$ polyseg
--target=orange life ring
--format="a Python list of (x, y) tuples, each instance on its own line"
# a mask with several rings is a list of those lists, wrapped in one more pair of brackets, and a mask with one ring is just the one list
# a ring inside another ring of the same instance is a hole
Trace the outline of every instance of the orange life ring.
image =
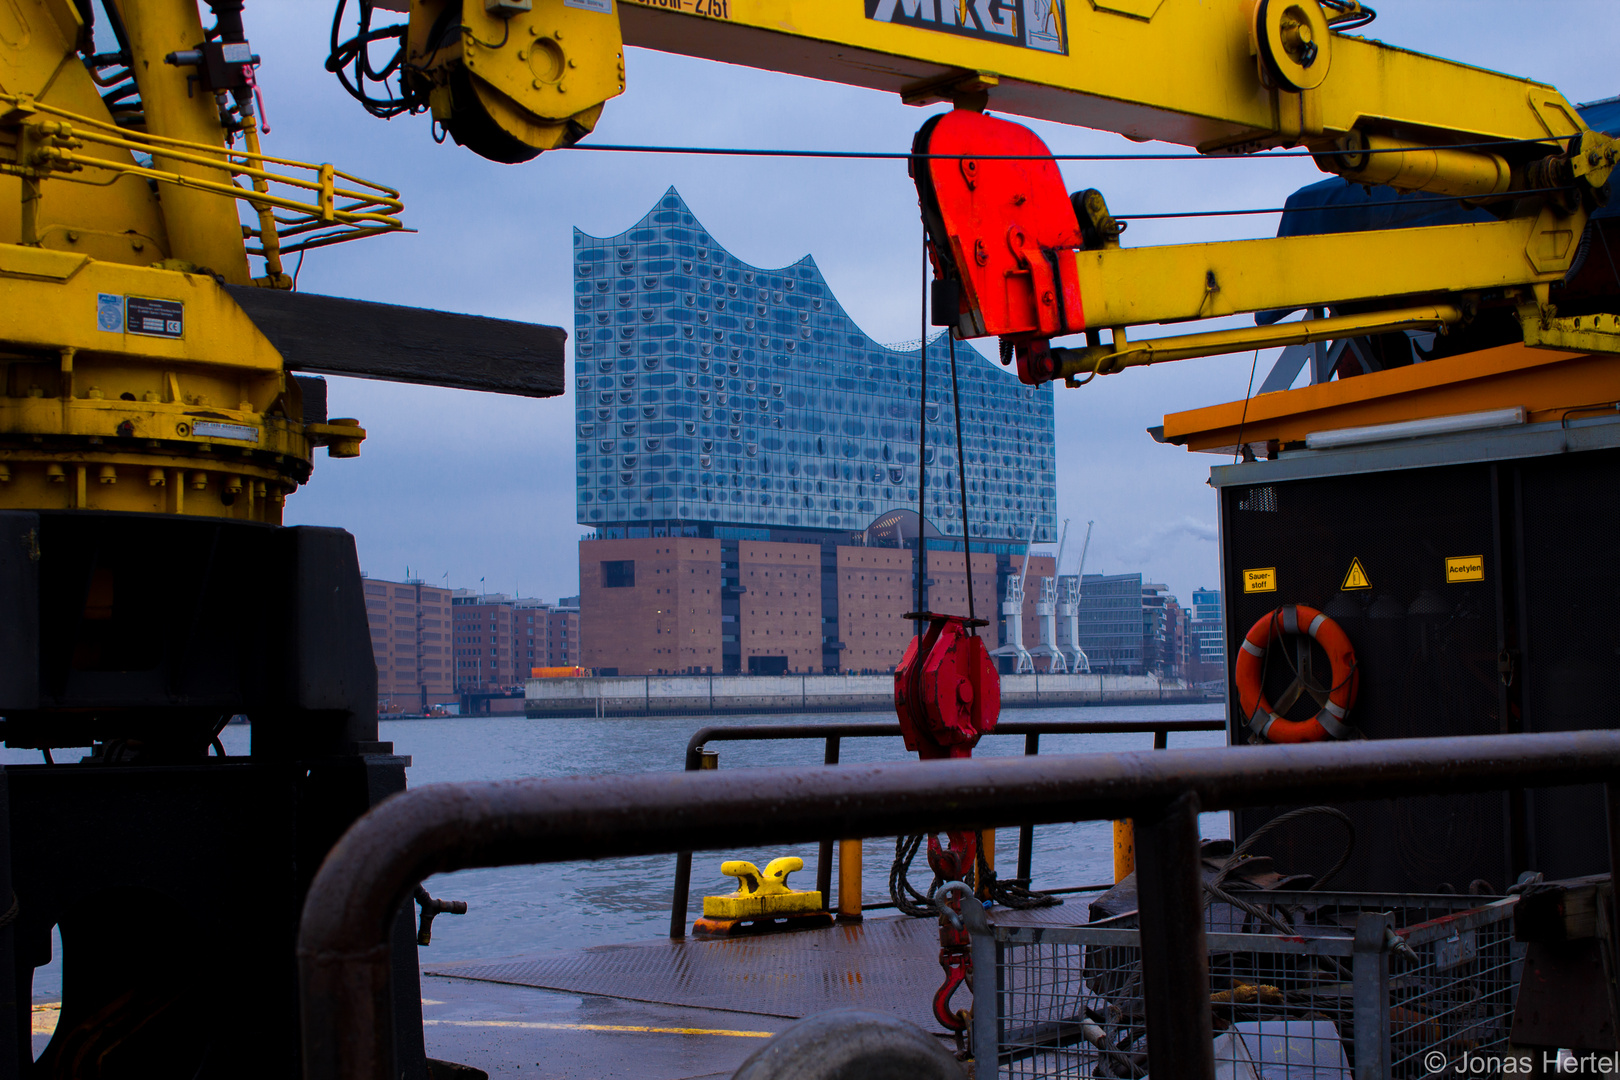
[[(1248, 630), (1236, 661), (1234, 679), (1239, 695), (1240, 705), (1251, 729), (1260, 737), (1274, 743), (1299, 743), (1348, 738), (1354, 731), (1345, 721), (1358, 693), (1358, 670), (1352, 645), (1340, 626), (1321, 612), (1306, 605), (1284, 605), (1263, 617)], [(1282, 634), (1308, 633), (1327, 653), (1332, 666), (1331, 692), (1321, 711), (1308, 720), (1296, 721), (1279, 716), (1265, 698), (1262, 686), (1263, 663), (1267, 647)]]

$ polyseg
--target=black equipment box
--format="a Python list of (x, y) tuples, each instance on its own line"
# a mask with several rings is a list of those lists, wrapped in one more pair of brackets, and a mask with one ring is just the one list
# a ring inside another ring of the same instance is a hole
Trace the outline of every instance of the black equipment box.
[[(0, 1076), (194, 1077), (257, 1080), (298, 1075), (300, 1050), (294, 944), (306, 890), (326, 853), (356, 817), (405, 786), (408, 760), (377, 739), (376, 676), (354, 538), (342, 530), (142, 514), (0, 511), (0, 736), (9, 748), (38, 748), (41, 764), (0, 767)], [(408, 904), (395, 915), (392, 950), (394, 1075), (427, 1080), (415, 941)], [(30, 1006), (35, 969), (52, 958), (52, 927), (60, 933), (63, 995), (55, 1033), (37, 1061), (32, 1054)], [(236, 715), (252, 720), (251, 753), (229, 758), (217, 736)]]

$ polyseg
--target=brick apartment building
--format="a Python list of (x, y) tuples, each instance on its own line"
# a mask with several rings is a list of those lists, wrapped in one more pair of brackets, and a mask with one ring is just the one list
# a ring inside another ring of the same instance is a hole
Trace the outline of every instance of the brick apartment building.
[(367, 578), (363, 585), (374, 658), (377, 665), (379, 712), (424, 712), (429, 706), (458, 700), (452, 676), (451, 636), (452, 612), (450, 590), (425, 585), (419, 580), (395, 581)]
[(529, 598), (516, 598), (503, 594), (479, 594), (469, 590), (457, 590), (452, 598), (454, 683), (458, 694), (508, 692), (522, 687), (536, 667), (568, 667), (579, 663), (579, 611)]
[[(887, 672), (898, 663), (915, 630), (903, 616), (915, 608), (915, 547), (881, 546), (886, 538), (857, 535), (839, 543), (675, 538), (593, 539), (580, 543), (582, 664), (603, 674)], [(1006, 580), (1022, 567), (1022, 555), (973, 553), (975, 609), (992, 623), (980, 632), (991, 649), (1005, 636), (996, 619)], [(942, 612), (967, 613), (966, 574), (961, 551), (928, 551), (929, 607)], [(1024, 608), (1024, 640), (1031, 645), (1040, 638), (1035, 605), (1042, 578), (1054, 574), (1052, 556), (1031, 556)]]

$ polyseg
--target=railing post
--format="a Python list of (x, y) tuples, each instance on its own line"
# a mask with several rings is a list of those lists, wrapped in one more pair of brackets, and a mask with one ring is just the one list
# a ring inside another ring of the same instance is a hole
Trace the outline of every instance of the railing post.
[(1391, 917), (1383, 913), (1363, 913), (1359, 916), (1354, 939), (1352, 1013), (1354, 1022), (1355, 1080), (1384, 1080), (1389, 1074), (1391, 1059), (1390, 1024), (1389, 951), (1386, 943)]
[(669, 935), (671, 939), (682, 939), (685, 935), (685, 924), (688, 911), (688, 901), (692, 860), (692, 851), (677, 852), (677, 860), (672, 901)]
[[(1033, 824), (1020, 825), (1016, 877), (1027, 884), (1032, 880)], [(1036, 756), (1039, 752), (1039, 732), (1030, 732), (1025, 735), (1025, 756)]]
[[(693, 853), (689, 851), (677, 852), (677, 860), (671, 910), (670, 935), (671, 939), (682, 939), (685, 935), (685, 924), (688, 913), (691, 869)], [(698, 771), (704, 769), (714, 769), (718, 767), (718, 752), (703, 750), (700, 744), (689, 745), (685, 766), (685, 771)]]
[(995, 940), (983, 908), (975, 904), (962, 904), (962, 916), (970, 935), (970, 955), (972, 963), (970, 985), (973, 1001), (971, 1020), (971, 1046), (973, 1054), (972, 1080), (1000, 1080), (1000, 1006), (999, 995), (1001, 947)]
[[(831, 886), (833, 838), (823, 838), (820, 843), (816, 873), (816, 888), (821, 892), (823, 903), (830, 906), (831, 898)], [(839, 761), (841, 737), (834, 735), (828, 735), (825, 742), (824, 765), (836, 765)]]
[(1163, 727), (1159, 727), (1154, 730), (1154, 750), (1160, 750), (1167, 749), (1168, 745), (1168, 730)]
[(1163, 808), (1135, 815), (1136, 860), (1143, 981), (1149, 1048), (1149, 1071), (1155, 1080), (1214, 1080), (1212, 1021), (1198, 824), (1199, 798), (1190, 791)]

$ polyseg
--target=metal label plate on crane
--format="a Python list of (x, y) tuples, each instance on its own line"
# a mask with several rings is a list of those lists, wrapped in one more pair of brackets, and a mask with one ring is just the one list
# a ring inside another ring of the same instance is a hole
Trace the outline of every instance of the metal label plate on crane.
[(101, 331), (117, 333), (122, 332), (124, 325), (124, 298), (121, 294), (98, 294), (97, 309), (97, 326)]
[(1065, 0), (865, 0), (867, 19), (916, 27), (1052, 53), (1068, 54)]
[(184, 336), (184, 305), (180, 301), (128, 296), (124, 304), (125, 315), (124, 328), (127, 333), (178, 339)]

